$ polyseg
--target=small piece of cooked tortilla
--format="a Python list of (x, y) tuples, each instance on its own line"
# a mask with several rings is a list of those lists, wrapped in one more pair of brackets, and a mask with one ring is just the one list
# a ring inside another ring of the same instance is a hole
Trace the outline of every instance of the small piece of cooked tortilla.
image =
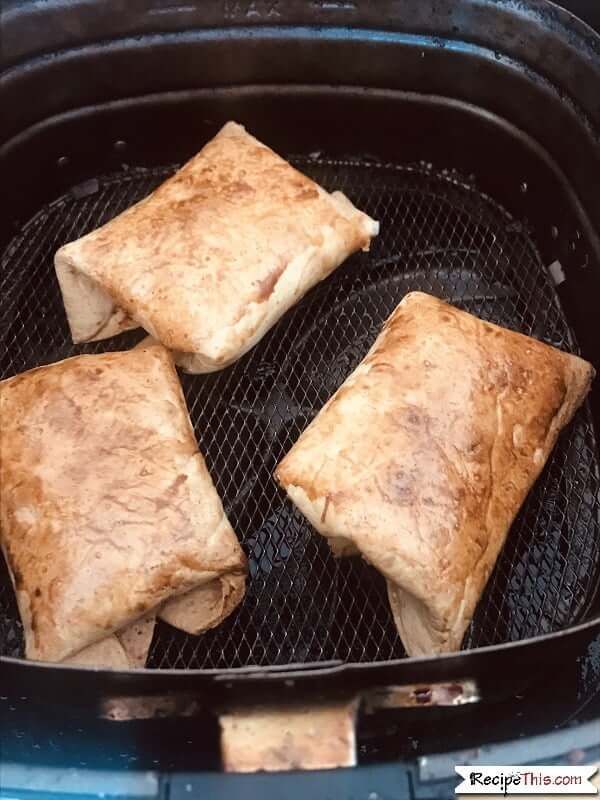
[(160, 619), (179, 629), (193, 635), (197, 635), (204, 631), (215, 627), (232, 612), (235, 607), (241, 602), (245, 591), (245, 575), (231, 573), (170, 600), (159, 612)]
[(148, 654), (154, 632), (156, 620), (156, 613), (154, 612), (132, 623), (120, 631), (117, 631), (115, 635), (127, 655), (129, 666), (133, 668), (141, 668), (145, 667)]
[(81, 666), (118, 669), (141, 668), (145, 666), (155, 627), (156, 617), (154, 612), (127, 626), (120, 631), (85, 648), (78, 653), (66, 659), (63, 663)]
[(63, 663), (71, 665), (101, 668), (124, 669), (128, 669), (131, 665), (130, 661), (126, 652), (116, 635), (111, 635), (85, 648), (64, 660)]

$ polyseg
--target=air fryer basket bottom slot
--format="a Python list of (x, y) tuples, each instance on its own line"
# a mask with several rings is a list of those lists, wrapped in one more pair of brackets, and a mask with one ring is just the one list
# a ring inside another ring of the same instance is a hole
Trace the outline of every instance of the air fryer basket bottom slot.
[[(557, 347), (576, 352), (575, 341), (528, 229), (457, 174), (423, 165), (403, 166), (301, 157), (292, 161), (327, 188), (343, 190), (362, 209), (381, 222), (381, 232), (369, 253), (356, 255), (287, 314), (256, 348), (231, 368), (209, 376), (181, 376), (200, 447), (251, 563), (248, 591), (242, 607), (215, 630), (198, 637), (187, 636), (162, 623), (157, 626), (148, 666), (158, 668), (222, 668), (337, 660), (359, 662), (387, 661), (404, 655), (387, 603), (384, 580), (360, 559), (334, 560), (326, 544), (288, 503), (271, 478), (274, 468), (315, 414), (365, 354), (384, 321), (406, 293), (416, 289), (432, 293), (490, 321), (533, 335)], [(466, 648), (511, 641), (561, 629), (581, 620), (593, 599), (600, 564), (599, 469), (591, 415), (586, 405), (561, 437), (543, 473), (518, 516), (465, 640)], [(100, 225), (141, 198), (173, 171), (169, 167), (132, 170), (87, 182), (37, 213), (4, 252), (0, 280), (0, 317), (8, 321), (0, 358), (0, 379), (74, 354), (128, 348), (144, 335), (139, 330), (108, 341), (76, 347), (71, 344), (51, 259), (57, 247)], [(22, 634), (8, 574), (0, 564), (0, 655), (22, 655)]]

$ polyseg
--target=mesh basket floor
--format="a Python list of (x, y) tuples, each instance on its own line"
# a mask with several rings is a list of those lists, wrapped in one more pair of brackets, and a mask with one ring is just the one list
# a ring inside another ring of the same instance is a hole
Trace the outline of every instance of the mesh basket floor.
[[(163, 623), (158, 624), (147, 665), (156, 668), (219, 668), (327, 661), (383, 661), (405, 655), (388, 608), (384, 582), (377, 572), (359, 559), (334, 560), (325, 542), (290, 504), (271, 478), (274, 468), (315, 414), (367, 351), (383, 323), (407, 291), (418, 289), (437, 295), (485, 319), (534, 336), (565, 350), (577, 350), (550, 279), (526, 228), (471, 185), (449, 171), (301, 158), (294, 163), (329, 189), (339, 188), (382, 225), (370, 253), (356, 255), (292, 309), (248, 355), (226, 371), (206, 376), (181, 376), (197, 437), (228, 514), (249, 558), (250, 580), (243, 606), (218, 628), (199, 637), (186, 636)], [(518, 516), (464, 641), (465, 648), (511, 641), (563, 628), (584, 617), (598, 580), (600, 486), (596, 447), (589, 408), (583, 407), (561, 437), (543, 473)], [(0, 378), (79, 353), (128, 348), (142, 337), (139, 331), (93, 345), (72, 346), (51, 261), (57, 247), (100, 225), (148, 193), (173, 170), (165, 169), (138, 169), (88, 182), (37, 213), (3, 253), (0, 285)], [(6, 567), (0, 563), (0, 654), (22, 655), (22, 633)]]

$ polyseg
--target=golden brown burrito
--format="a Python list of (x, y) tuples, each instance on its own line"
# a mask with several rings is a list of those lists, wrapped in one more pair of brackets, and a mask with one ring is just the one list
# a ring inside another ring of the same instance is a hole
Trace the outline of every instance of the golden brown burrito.
[[(215, 619), (215, 609), (199, 607), (207, 585), (244, 586), (246, 561), (196, 444), (181, 387), (169, 353), (159, 344), (124, 352), (76, 357), (0, 382), (0, 540), (14, 583), (25, 634), (26, 654), (30, 659), (60, 661), (80, 652), (78, 663), (91, 663), (101, 655), (102, 663), (122, 665), (124, 652), (131, 666), (143, 663), (154, 623), (151, 611), (163, 612), (184, 593), (200, 592), (193, 609), (199, 619)], [(107, 638), (111, 638), (90, 655), (81, 651)]]
[(55, 256), (55, 265), (74, 342), (82, 342), (106, 338), (127, 329), (140, 326), (174, 352), (177, 362), (190, 372), (210, 372), (227, 366), (254, 346), (283, 313), (355, 251), (367, 248), (379, 225), (359, 210), (340, 192), (328, 193), (236, 124), (230, 121), (199, 153), (152, 194), (99, 229), (61, 248)]
[(389, 599), (399, 633), (410, 656), (457, 650), (518, 509), (541, 471), (558, 436), (588, 392), (595, 371), (589, 363), (529, 338), (485, 322), (425, 294), (409, 293), (392, 314), (366, 358), (337, 391), (280, 464), (275, 475), (292, 500), (339, 555), (359, 552), (387, 578)]

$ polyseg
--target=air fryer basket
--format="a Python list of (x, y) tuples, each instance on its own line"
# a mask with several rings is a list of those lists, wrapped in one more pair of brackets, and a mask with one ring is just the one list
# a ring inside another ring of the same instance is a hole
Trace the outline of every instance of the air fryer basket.
[[(222, 668), (335, 660), (369, 662), (400, 657), (404, 654), (389, 610), (384, 581), (360, 559), (334, 560), (327, 545), (276, 488), (271, 473), (311, 419), (363, 357), (387, 318), (406, 292), (417, 289), (437, 295), (488, 320), (537, 337), (564, 350), (578, 350), (550, 276), (526, 227), (454, 172), (434, 170), (423, 164), (410, 167), (328, 159), (319, 156), (292, 160), (329, 189), (340, 188), (361, 208), (382, 223), (370, 253), (357, 255), (294, 308), (249, 355), (228, 370), (208, 376), (182, 376), (196, 435), (229, 517), (249, 556), (250, 583), (241, 609), (218, 628), (199, 637), (187, 636), (159, 622), (147, 665), (162, 668)], [(598, 451), (589, 408), (585, 405), (565, 432), (515, 524), (466, 639), (467, 646), (494, 644), (558, 630), (581, 620), (595, 595), (600, 555)], [(10, 319), (1, 366), (2, 377), (79, 353), (128, 348), (141, 338), (140, 332), (83, 347), (71, 343), (52, 262), (56, 247), (97, 227), (139, 199), (172, 172), (168, 169), (138, 169), (92, 181), (40, 211), (8, 246), (3, 266), (2, 309)], [(17, 616), (9, 581), (5, 577), (0, 596), (6, 652), (20, 655)]]
[[(326, 11), (290, 4), (289, 19), (242, 20), (259, 27), (215, 29), (208, 12), (176, 33), (169, 17), (150, 26), (151, 15), (119, 21), (140, 30), (104, 31), (106, 42), (84, 40), (46, 60), (41, 53), (28, 61), (16, 48), (1, 91), (16, 109), (1, 135), (0, 162), (8, 184), (19, 188), (10, 216), (3, 221), (0, 284), (0, 379), (77, 353), (129, 348), (143, 336), (139, 331), (93, 345), (72, 346), (51, 261), (56, 248), (107, 221), (153, 189), (230, 118), (237, 119), (329, 189), (339, 188), (382, 225), (370, 252), (356, 255), (305, 298), (246, 356), (223, 373), (181, 377), (198, 441), (250, 563), (249, 591), (240, 609), (214, 631), (191, 638), (160, 622), (139, 687), (163, 673), (213, 677), (255, 667), (285, 668), (323, 676), (333, 664), (379, 665), (398, 680), (415, 674), (412, 664), (427, 678), (480, 672), (472, 656), (508, 653), (507, 644), (518, 642), (524, 663), (552, 649), (553, 634), (579, 648), (598, 632), (600, 557), (600, 461), (595, 431), (599, 421), (597, 388), (565, 431), (517, 519), (464, 641), (465, 655), (418, 661), (406, 659), (391, 617), (381, 576), (359, 559), (336, 560), (271, 479), (276, 464), (328, 398), (365, 354), (382, 324), (407, 291), (418, 289), (438, 296), (480, 316), (600, 363), (596, 299), (600, 298), (599, 198), (600, 174), (600, 46), (587, 28), (545, 4), (462, 2), (432, 4), (429, 16), (411, 16), (415, 3), (384, 3), (398, 32), (377, 30), (385, 21), (374, 9), (358, 10), (353, 29), (293, 28), (301, 22), (335, 24)], [(16, 677), (37, 667), (22, 662), (21, 627), (6, 570), (0, 573), (0, 650)], [(57, 86), (62, 88), (35, 106), (18, 99)], [(550, 44), (562, 58), (541, 60)], [(93, 30), (93, 10), (78, 9)], [(106, 79), (113, 73), (124, 76), (118, 87)], [(486, 27), (477, 11), (485, 6)], [(47, 677), (61, 669), (44, 667)]]

